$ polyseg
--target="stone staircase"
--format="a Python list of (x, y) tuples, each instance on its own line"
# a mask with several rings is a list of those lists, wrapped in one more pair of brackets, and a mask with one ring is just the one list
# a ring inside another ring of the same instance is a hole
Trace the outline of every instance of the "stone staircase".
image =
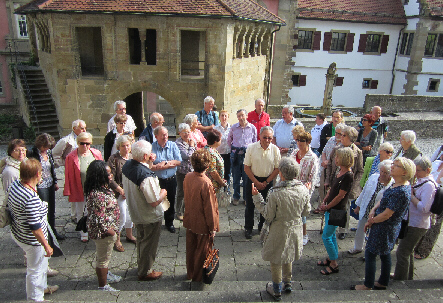
[(37, 135), (45, 132), (53, 136), (56, 141), (60, 138), (58, 130), (59, 122), (54, 101), (48, 88), (43, 72), (40, 67), (26, 66), (20, 66), (18, 69), (18, 73), (26, 102), (28, 107), (31, 123)]

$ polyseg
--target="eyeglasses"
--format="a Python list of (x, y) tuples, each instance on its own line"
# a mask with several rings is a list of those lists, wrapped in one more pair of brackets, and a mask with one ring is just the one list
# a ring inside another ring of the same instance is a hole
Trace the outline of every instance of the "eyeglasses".
[(271, 140), (274, 138), (272, 137), (263, 137), (263, 139), (267, 140)]
[(27, 149), (25, 148), (23, 149), (14, 149), (13, 152), (24, 153), (28, 152), (27, 151)]
[(364, 118), (360, 121), (368, 121), (368, 119)]
[(337, 132), (335, 134), (336, 138), (338, 136), (342, 136), (342, 134)]
[(83, 145), (85, 145), (88, 146), (92, 144), (89, 142), (81, 142), (78, 144)]
[(393, 154), (393, 151), (383, 150), (388, 154)]
[(296, 139), (297, 142), (308, 142), (306, 140), (302, 139)]
[(340, 135), (343, 137), (347, 137), (347, 135), (345, 134)]
[(125, 122), (117, 122), (117, 124), (120, 124), (125, 125), (127, 123)]

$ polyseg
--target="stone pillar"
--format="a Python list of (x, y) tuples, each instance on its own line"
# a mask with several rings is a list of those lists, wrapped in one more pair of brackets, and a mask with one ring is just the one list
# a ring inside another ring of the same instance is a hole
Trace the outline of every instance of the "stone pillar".
[(332, 114), (332, 94), (334, 82), (337, 76), (336, 73), (336, 64), (335, 62), (331, 64), (330, 63), (326, 76), (326, 83), (325, 87), (323, 105), (321, 109), (324, 113), (328, 116)]
[(145, 52), (146, 34), (146, 29), (139, 28), (138, 31), (139, 31), (139, 35), (141, 43), (141, 58), (140, 65), (147, 65)]
[(36, 34), (35, 19), (34, 15), (27, 15), (28, 36), (29, 37), (30, 49), (31, 57), (34, 57), (35, 62), (39, 62)]

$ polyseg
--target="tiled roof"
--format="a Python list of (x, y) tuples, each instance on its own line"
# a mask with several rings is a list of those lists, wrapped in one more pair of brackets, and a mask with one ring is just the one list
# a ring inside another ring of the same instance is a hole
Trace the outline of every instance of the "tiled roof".
[(87, 12), (93, 12), (100, 13), (104, 12), (121, 13), (161, 14), (182, 15), (180, 16), (192, 15), (222, 17), (230, 17), (240, 19), (251, 19), (255, 21), (264, 21), (274, 23), (284, 23), (284, 20), (275, 15), (252, 0), (34, 0), (29, 3), (17, 9), (15, 13), (28, 13), (40, 11), (63, 12), (74, 12), (78, 13)]
[(442, 17), (443, 15), (443, 0), (426, 0), (425, 2), (427, 3), (429, 11), (432, 16), (438, 16)]
[(335, 20), (340, 21), (350, 21), (374, 23), (401, 24), (406, 24), (406, 19), (403, 5), (401, 0), (298, 0), (299, 15), (298, 18)]

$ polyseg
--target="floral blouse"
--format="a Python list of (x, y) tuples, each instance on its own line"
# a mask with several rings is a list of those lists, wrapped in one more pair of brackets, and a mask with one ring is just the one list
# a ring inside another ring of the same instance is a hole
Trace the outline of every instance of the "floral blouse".
[(210, 179), (215, 190), (216, 191), (224, 185), (219, 184), (211, 175), (210, 173), (216, 171), (223, 179), (224, 173), (224, 163), (223, 159), (217, 150), (207, 145), (205, 148), (208, 150), (211, 155), (211, 163), (209, 167), (206, 172), (207, 177)]
[(86, 199), (86, 205), (88, 213), (88, 217), (87, 221), (89, 236), (92, 239), (102, 239), (108, 236), (106, 233), (109, 229), (118, 230), (118, 222), (120, 215), (120, 211), (114, 193), (108, 188), (103, 187), (101, 190), (93, 189), (88, 195)]

